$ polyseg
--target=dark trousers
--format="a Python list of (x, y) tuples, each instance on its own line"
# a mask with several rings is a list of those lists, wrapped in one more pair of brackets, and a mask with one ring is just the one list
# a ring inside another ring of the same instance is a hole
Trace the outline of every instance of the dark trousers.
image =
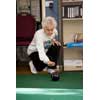
[(51, 67), (46, 64), (42, 61), (40, 60), (38, 52), (35, 52), (33, 53), (29, 56), (33, 63), (37, 71), (41, 71), (46, 67), (53, 69), (56, 69), (58, 57), (59, 57), (60, 46), (57, 46), (55, 43), (54, 47), (52, 44), (51, 46), (48, 50), (46, 54), (51, 61), (55, 62), (55, 66), (53, 66)]

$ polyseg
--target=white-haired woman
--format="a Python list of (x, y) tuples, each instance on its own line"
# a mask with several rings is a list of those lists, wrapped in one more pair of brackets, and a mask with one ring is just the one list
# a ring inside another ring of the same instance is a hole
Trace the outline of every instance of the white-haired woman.
[(35, 33), (34, 37), (31, 42), (29, 46), (28, 47), (27, 52), (30, 58), (30, 60), (29, 65), (32, 73), (36, 74), (36, 73), (41, 71), (45, 68), (47, 67), (49, 73), (53, 73), (55, 70), (57, 65), (57, 61), (59, 54), (59, 50), (61, 45), (60, 42), (57, 41), (58, 32), (57, 32), (56, 28), (57, 24), (55, 19), (53, 17), (49, 16), (45, 18), (44, 19), (42, 22), (42, 29), (40, 29), (37, 31)]

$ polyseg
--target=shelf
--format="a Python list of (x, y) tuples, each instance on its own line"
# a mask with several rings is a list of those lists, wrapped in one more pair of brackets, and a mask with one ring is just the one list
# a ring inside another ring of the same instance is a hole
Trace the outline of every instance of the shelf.
[(62, 0), (62, 2), (83, 2), (83, 0)]
[(83, 18), (62, 18), (64, 22), (65, 21), (79, 21), (77, 20), (82, 21), (83, 21)]
[(63, 51), (64, 49), (64, 53), (63, 53), (65, 62), (66, 64), (66, 60), (74, 61), (77, 60), (82, 60), (83, 58), (83, 48), (64, 48)]
[(70, 66), (64, 66), (64, 71), (82, 71), (83, 69), (83, 67), (81, 66), (74, 66), (76, 67)]
[(82, 66), (83, 61), (81, 60), (83, 59), (65, 59), (64, 61), (64, 65), (67, 66)]
[(84, 49), (80, 47), (75, 47), (69, 48), (65, 46), (62, 47), (65, 49), (71, 49), (75, 48), (80, 49)]
[(68, 60), (69, 59), (65, 60), (64, 61), (64, 71), (68, 71), (77, 70), (82, 70), (83, 69), (82, 65), (83, 67), (83, 61), (80, 59), (78, 59), (74, 60), (76, 59), (70, 60), (72, 59)]
[(83, 1), (75, 1), (69, 2), (71, 1), (67, 2), (62, 2), (62, 5), (65, 6), (67, 5), (68, 6), (81, 5), (83, 5)]

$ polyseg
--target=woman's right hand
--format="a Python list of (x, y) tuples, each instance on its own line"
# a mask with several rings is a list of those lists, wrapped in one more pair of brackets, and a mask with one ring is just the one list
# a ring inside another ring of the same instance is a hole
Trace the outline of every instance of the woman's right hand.
[(48, 61), (48, 66), (55, 66), (55, 62), (51, 61)]

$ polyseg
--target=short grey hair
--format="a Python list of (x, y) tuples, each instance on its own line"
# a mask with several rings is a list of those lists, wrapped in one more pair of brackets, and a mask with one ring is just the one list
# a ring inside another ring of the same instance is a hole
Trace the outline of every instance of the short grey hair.
[(42, 28), (48, 27), (47, 26), (52, 24), (54, 27), (55, 29), (57, 27), (57, 23), (55, 19), (54, 18), (54, 17), (49, 16), (45, 18), (44, 18), (42, 22)]

